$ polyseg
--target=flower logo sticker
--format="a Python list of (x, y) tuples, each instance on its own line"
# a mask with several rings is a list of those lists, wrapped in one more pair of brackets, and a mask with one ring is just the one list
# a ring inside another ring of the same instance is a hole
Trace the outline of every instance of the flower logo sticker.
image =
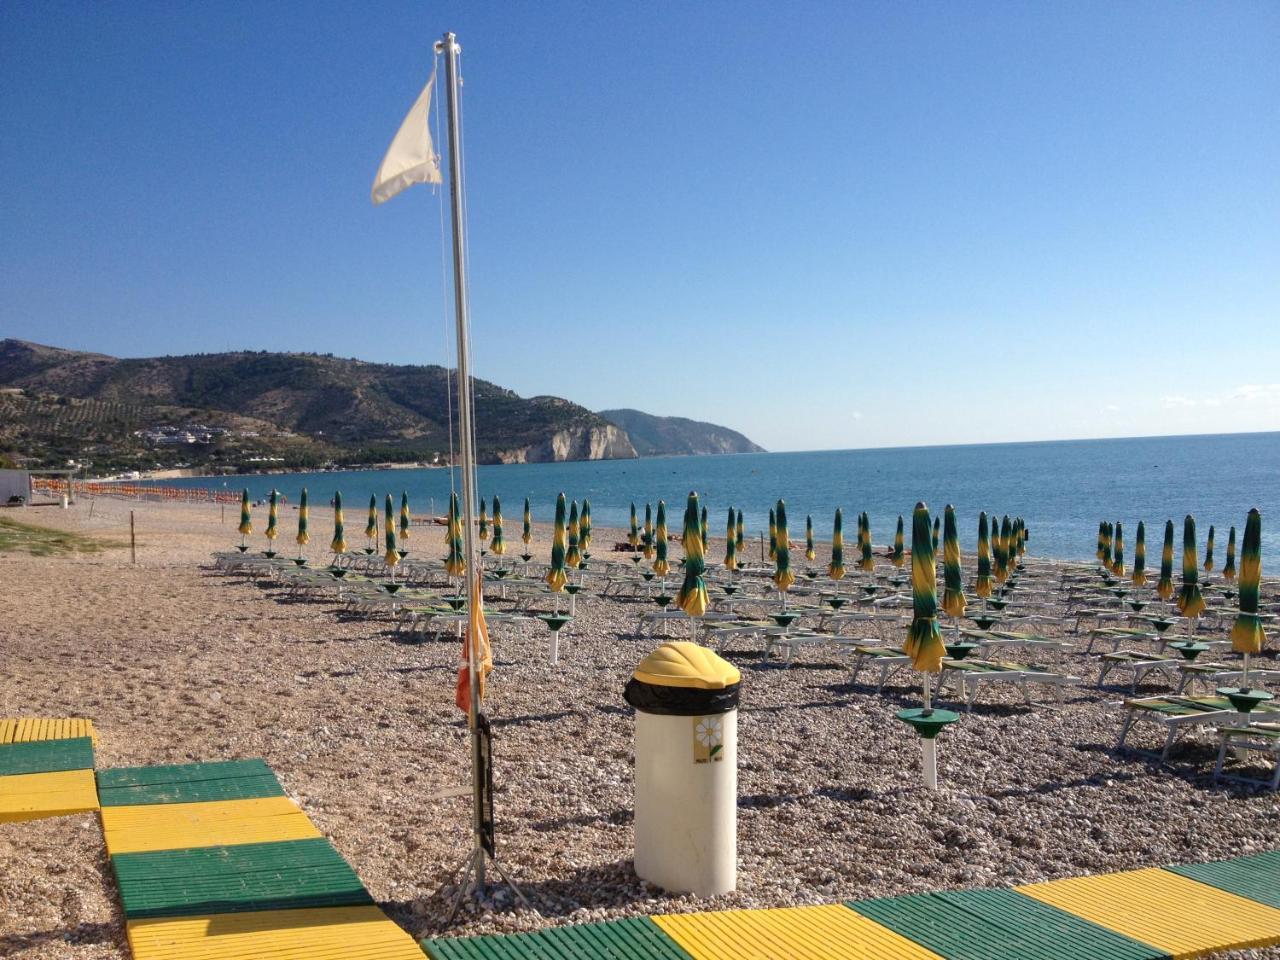
[(724, 757), (723, 742), (724, 733), (722, 716), (693, 717), (693, 751), (695, 763), (720, 762)]

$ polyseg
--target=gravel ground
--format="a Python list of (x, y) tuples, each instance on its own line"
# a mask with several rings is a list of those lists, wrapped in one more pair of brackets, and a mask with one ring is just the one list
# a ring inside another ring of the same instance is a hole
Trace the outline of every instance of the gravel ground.
[[(486, 705), (495, 730), (497, 830), (501, 862), (541, 912), (514, 909), (504, 890), (484, 909), (467, 909), (448, 933), (498, 932), (654, 912), (807, 904), (948, 887), (1010, 884), (1101, 871), (1225, 857), (1276, 847), (1276, 795), (1211, 785), (1213, 748), (1207, 741), (1178, 751), (1172, 769), (1113, 753), (1122, 690), (1095, 690), (1096, 666), (1080, 653), (1036, 657), (1089, 682), (1071, 691), (1064, 709), (1025, 708), (1012, 692), (993, 691), (940, 740), (942, 791), (921, 789), (917, 740), (892, 714), (920, 699), (912, 678), (900, 676), (879, 696), (867, 685), (850, 686), (848, 662), (833, 653), (808, 650), (790, 668), (767, 662), (746, 643), (729, 647), (744, 676), (739, 729), (739, 890), (711, 901), (668, 896), (641, 883), (632, 872), (632, 717), (620, 694), (631, 669), (658, 642), (635, 635), (636, 616), (648, 603), (582, 595), (555, 668), (547, 662), (548, 634), (540, 623), (494, 629), (496, 664)], [(351, 617), (331, 602), (291, 600), (281, 591), (208, 570), (209, 552), (232, 543), (235, 518), (214, 507), (136, 505), (140, 543), (136, 567), (127, 548), (70, 559), (0, 555), (1, 714), (86, 715), (97, 724), (99, 767), (262, 756), (392, 916), (416, 936), (444, 933), (451, 874), (467, 850), (469, 800), (448, 795), (469, 783), (467, 739), (452, 697), (459, 643), (450, 636), (408, 642), (385, 620)], [(82, 816), (0, 827), (0, 956), (104, 958), (129, 955), (95, 817)], [(24, 519), (100, 537), (127, 538), (128, 505), (102, 500), (64, 510), (27, 510)], [(328, 535), (327, 511), (313, 509), (311, 554), (319, 561)], [(412, 538), (410, 547), (437, 552), (440, 530)], [(594, 553), (601, 558), (617, 532), (597, 531)], [(534, 551), (546, 554), (548, 533), (539, 526)], [(883, 638), (896, 640), (903, 630), (885, 624)], [(1277, 949), (1238, 956), (1280, 957)]]

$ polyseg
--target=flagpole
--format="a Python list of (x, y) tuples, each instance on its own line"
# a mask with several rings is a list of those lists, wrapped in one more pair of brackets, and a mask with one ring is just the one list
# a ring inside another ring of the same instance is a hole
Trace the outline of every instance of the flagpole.
[[(452, 233), (457, 351), (457, 396), (462, 474), (464, 545), (467, 582), (478, 572), (474, 533), (473, 509), (475, 492), (474, 459), (468, 341), (468, 309), (465, 270), (464, 210), (460, 174), (460, 122), (457, 100), (457, 57), (460, 50), (455, 33), (447, 32), (438, 46), (445, 54)], [(469, 691), (468, 723), (471, 742), (473, 843), (471, 869), (477, 896), (482, 898), (485, 884), (485, 853), (482, 842), (484, 820), (481, 735), (478, 725), (480, 651), (475, 629), (471, 629), (475, 612), (469, 609), (474, 597), (468, 588), (468, 665)]]

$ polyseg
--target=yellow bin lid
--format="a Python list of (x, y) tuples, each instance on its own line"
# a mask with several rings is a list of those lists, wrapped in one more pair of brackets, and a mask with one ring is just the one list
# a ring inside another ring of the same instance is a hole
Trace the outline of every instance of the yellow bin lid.
[(642, 660), (635, 670), (634, 678), (644, 683), (660, 686), (718, 690), (740, 683), (741, 671), (709, 649), (687, 641), (674, 641), (663, 644)]

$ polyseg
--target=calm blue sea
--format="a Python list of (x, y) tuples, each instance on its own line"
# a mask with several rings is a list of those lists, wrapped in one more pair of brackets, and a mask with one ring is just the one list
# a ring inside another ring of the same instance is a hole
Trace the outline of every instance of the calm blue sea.
[[(1157, 563), (1165, 519), (1175, 519), (1179, 550), (1183, 515), (1196, 515), (1200, 552), (1210, 524), (1217, 526), (1216, 560), (1220, 569), (1231, 524), (1241, 537), (1246, 513), (1254, 505), (1263, 512), (1263, 559), (1274, 575), (1280, 564), (1280, 432), (1274, 433), (689, 457), (480, 467), (480, 494), (500, 497), (508, 523), (518, 522), (524, 497), (530, 497), (535, 520), (551, 521), (556, 493), (590, 501), (596, 526), (625, 527), (633, 500), (643, 519), (643, 503), (666, 499), (672, 532), (678, 529), (687, 492), (695, 489), (709, 509), (709, 526), (720, 535), (730, 504), (743, 510), (749, 532), (766, 527), (768, 509), (779, 497), (786, 500), (792, 536), (802, 535), (805, 515), (811, 513), (818, 539), (828, 539), (835, 507), (843, 507), (848, 539), (858, 511), (868, 511), (876, 544), (890, 543), (898, 514), (908, 518), (917, 499), (939, 512), (947, 502), (956, 506), (963, 550), (975, 550), (978, 513), (1022, 515), (1031, 530), (1030, 550), (1037, 556), (1084, 560), (1093, 556), (1098, 521), (1105, 519), (1124, 523), (1127, 556), (1131, 562), (1137, 520), (1146, 521), (1149, 564)], [(255, 500), (276, 487), (295, 501), (305, 485), (314, 503), (326, 503), (335, 489), (342, 492), (349, 511), (362, 509), (372, 494), (408, 492), (414, 512), (443, 511), (451, 488), (449, 470), (427, 469), (234, 477), (226, 481), (230, 489), (248, 488)], [(165, 481), (174, 486), (220, 486), (219, 479)]]

